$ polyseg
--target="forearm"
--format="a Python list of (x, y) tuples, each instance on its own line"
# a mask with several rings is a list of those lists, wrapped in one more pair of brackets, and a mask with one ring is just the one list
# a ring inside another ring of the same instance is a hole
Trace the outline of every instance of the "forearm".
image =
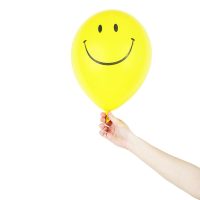
[(197, 167), (189, 163), (179, 159), (164, 152), (154, 147), (143, 140), (133, 135), (131, 139), (129, 141), (127, 148), (139, 158), (156, 171), (162, 176), (186, 192), (190, 194), (198, 199), (200, 199), (200, 168)]

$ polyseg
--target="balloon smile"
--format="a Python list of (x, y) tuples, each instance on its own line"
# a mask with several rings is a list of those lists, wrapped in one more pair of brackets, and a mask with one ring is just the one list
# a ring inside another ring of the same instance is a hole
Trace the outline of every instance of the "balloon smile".
[(85, 48), (86, 51), (88, 55), (92, 60), (98, 64), (105, 65), (113, 65), (118, 64), (125, 60), (129, 55), (131, 52), (135, 39), (133, 38), (131, 38), (132, 41), (131, 46), (128, 52), (124, 57), (119, 60), (112, 62), (104, 62), (96, 60), (89, 52), (87, 48), (86, 43), (87, 40), (85, 40), (83, 41)]

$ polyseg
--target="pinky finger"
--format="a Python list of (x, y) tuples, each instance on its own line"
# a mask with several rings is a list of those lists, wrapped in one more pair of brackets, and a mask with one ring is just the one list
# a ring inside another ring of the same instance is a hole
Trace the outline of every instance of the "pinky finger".
[(105, 135), (105, 131), (101, 131), (103, 130), (99, 131), (99, 133), (102, 137), (103, 136)]

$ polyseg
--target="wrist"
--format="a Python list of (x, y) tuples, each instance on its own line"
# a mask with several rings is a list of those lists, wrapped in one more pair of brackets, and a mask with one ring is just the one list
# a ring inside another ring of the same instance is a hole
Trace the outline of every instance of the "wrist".
[(134, 153), (136, 148), (137, 144), (138, 137), (131, 132), (131, 133), (127, 141), (126, 149), (132, 152), (133, 153)]

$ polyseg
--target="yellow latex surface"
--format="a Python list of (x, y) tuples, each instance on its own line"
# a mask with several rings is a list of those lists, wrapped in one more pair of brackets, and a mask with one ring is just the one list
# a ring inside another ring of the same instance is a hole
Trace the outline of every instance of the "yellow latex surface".
[(72, 47), (72, 62), (75, 74), (82, 88), (94, 103), (106, 112), (116, 109), (118, 107), (128, 100), (138, 89), (143, 82), (149, 69), (151, 57), (151, 49), (149, 40), (147, 34), (142, 26), (135, 18), (124, 12), (113, 10), (109, 10), (98, 13), (90, 18), (81, 26), (74, 39)]

